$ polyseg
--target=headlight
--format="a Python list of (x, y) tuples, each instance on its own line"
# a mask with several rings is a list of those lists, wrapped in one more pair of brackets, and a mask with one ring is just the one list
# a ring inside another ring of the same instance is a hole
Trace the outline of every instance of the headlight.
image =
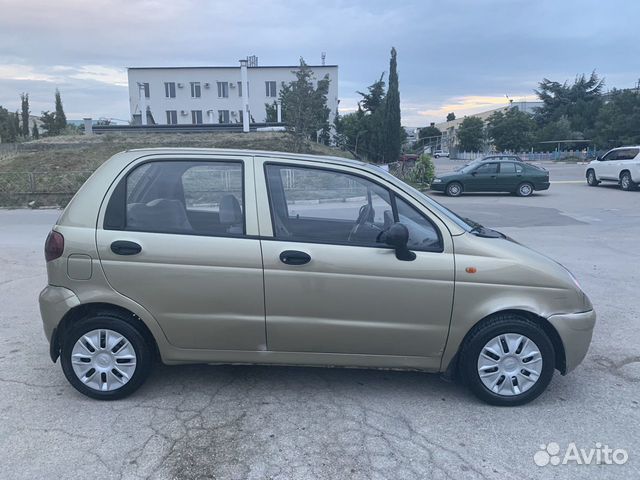
[(434, 178), (433, 183), (441, 183), (442, 181), (442, 180), (438, 178)]

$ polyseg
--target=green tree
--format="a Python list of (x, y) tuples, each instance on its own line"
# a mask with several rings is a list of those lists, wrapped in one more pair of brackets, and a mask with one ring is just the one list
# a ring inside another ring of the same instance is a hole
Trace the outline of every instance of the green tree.
[(402, 139), (403, 141), (401, 122), (399, 85), (397, 69), (397, 54), (396, 49), (392, 46), (391, 53), (389, 75), (389, 84), (384, 104), (383, 139), (383, 160), (389, 162), (398, 160), (401, 151)]
[(422, 128), (419, 130), (418, 137), (420, 139), (428, 138), (437, 137), (442, 135), (442, 133), (438, 128), (433, 125), (430, 125), (430, 126)]
[(572, 85), (567, 82), (561, 83), (544, 78), (539, 84), (539, 88), (535, 92), (543, 103), (537, 110), (535, 116), (538, 126), (542, 128), (558, 121), (564, 116), (569, 122), (571, 131), (577, 133), (581, 138), (593, 136), (596, 117), (603, 102), (602, 97), (602, 91), (604, 87), (604, 79), (600, 79), (594, 70), (588, 78), (584, 74), (578, 75)]
[(458, 130), (457, 135), (460, 149), (464, 151), (469, 151), (476, 152), (482, 150), (484, 141), (484, 123), (479, 117), (465, 117)]
[(362, 96), (362, 100), (360, 101), (360, 105), (365, 112), (374, 113), (384, 105), (385, 93), (384, 71), (378, 80), (368, 87), (368, 93), (357, 91), (358, 94)]
[(28, 94), (23, 93), (20, 95), (21, 101), (21, 120), (22, 124), (21, 129), (21, 135), (25, 138), (29, 136), (29, 117), (30, 113), (29, 106), (29, 98)]
[(34, 120), (32, 124), (32, 130), (31, 128), (32, 137), (35, 139), (39, 139), (40, 137), (39, 130), (35, 120)]
[(453, 112), (451, 112), (447, 114), (446, 121), (451, 121), (456, 119), (455, 113)]
[(42, 127), (45, 132), (45, 136), (53, 136), (58, 134), (55, 112), (43, 111), (40, 119), (42, 123)]
[(310, 137), (315, 138), (318, 133), (321, 140), (328, 141), (329, 133), (329, 118), (330, 110), (327, 106), (327, 97), (330, 81), (328, 75), (319, 80), (315, 89), (313, 82), (313, 73), (301, 57), (300, 62), (300, 68), (294, 72), (296, 79), (288, 84), (283, 83), (280, 95), (280, 100), (282, 107), (283, 120), (294, 136), (294, 148), (299, 151), (305, 141)]
[(636, 90), (618, 90), (614, 89), (609, 95), (609, 99), (601, 108), (596, 119), (596, 134), (594, 138), (597, 146), (605, 148), (611, 148), (623, 145), (635, 145), (640, 144), (640, 93)]
[(493, 114), (488, 118), (487, 125), (487, 132), (497, 150), (502, 151), (510, 151), (517, 152), (529, 149), (533, 145), (536, 126), (535, 122), (530, 114), (521, 111), (517, 108), (510, 108), (505, 113), (498, 111)]
[(55, 94), (55, 134), (59, 134), (63, 133), (67, 126), (67, 122), (63, 107), (60, 93), (58, 89), (56, 89)]
[(18, 133), (15, 127), (15, 122), (13, 118), (13, 114), (8, 111), (7, 109), (0, 106), (0, 142), (5, 143), (11, 143), (17, 140)]
[(273, 103), (265, 103), (265, 107), (266, 117), (265, 121), (268, 123), (273, 123), (277, 122), (277, 105), (276, 101), (273, 101)]

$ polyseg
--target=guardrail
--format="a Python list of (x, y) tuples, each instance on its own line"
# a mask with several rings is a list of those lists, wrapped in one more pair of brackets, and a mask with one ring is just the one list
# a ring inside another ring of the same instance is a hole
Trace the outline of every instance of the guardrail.
[[(121, 132), (134, 133), (205, 133), (212, 132), (235, 133), (242, 133), (243, 127), (241, 123), (236, 124), (199, 124), (195, 125), (191, 124), (163, 125), (95, 125), (91, 128), (94, 134), (101, 134)], [(250, 123), (250, 131), (256, 131), (259, 129), (270, 128), (274, 127), (279, 128), (285, 127), (284, 123), (271, 122), (269, 123)]]

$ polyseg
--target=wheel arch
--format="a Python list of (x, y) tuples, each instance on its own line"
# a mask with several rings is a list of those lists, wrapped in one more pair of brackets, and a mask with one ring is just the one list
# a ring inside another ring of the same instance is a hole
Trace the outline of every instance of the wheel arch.
[(449, 362), (444, 374), (445, 378), (453, 379), (456, 378), (459, 371), (459, 361), (461, 350), (469, 337), (477, 328), (485, 322), (499, 315), (510, 314), (522, 316), (539, 325), (548, 336), (553, 345), (555, 354), (555, 369), (559, 370), (562, 375), (565, 375), (567, 371), (566, 364), (566, 357), (564, 345), (558, 332), (547, 319), (532, 312), (518, 309), (506, 309), (500, 311), (494, 312), (484, 317), (475, 323), (470, 327), (457, 348), (456, 352)]
[(62, 340), (67, 331), (75, 324), (82, 319), (88, 316), (93, 316), (103, 314), (116, 314), (123, 320), (129, 323), (141, 333), (152, 349), (156, 360), (160, 358), (160, 351), (156, 339), (147, 325), (139, 316), (124, 307), (113, 304), (100, 302), (81, 304), (69, 310), (63, 317), (53, 332), (50, 344), (50, 356), (55, 363), (60, 354), (62, 344)]

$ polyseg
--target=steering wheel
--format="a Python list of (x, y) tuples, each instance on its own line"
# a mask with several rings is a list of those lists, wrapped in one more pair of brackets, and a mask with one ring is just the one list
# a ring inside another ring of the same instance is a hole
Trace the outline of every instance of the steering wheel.
[(360, 208), (358, 217), (356, 223), (349, 233), (348, 237), (348, 241), (351, 242), (357, 233), (361, 226), (368, 222), (372, 224), (375, 217), (375, 211), (370, 203), (361, 206)]

